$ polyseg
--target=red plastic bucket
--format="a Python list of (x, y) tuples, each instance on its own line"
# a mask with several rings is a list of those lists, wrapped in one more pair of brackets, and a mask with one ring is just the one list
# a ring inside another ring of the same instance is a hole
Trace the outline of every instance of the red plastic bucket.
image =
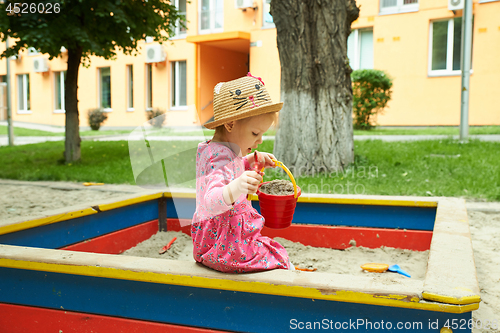
[(290, 226), (292, 222), (297, 200), (301, 194), (301, 190), (299, 186), (297, 186), (297, 199), (294, 194), (286, 195), (272, 195), (261, 192), (259, 187), (270, 182), (260, 183), (257, 193), (259, 199), (260, 211), (265, 220), (264, 226), (275, 229), (282, 229)]

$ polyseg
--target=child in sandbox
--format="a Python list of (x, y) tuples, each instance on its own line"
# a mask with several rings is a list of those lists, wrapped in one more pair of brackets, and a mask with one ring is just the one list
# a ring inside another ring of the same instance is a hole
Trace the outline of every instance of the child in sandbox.
[[(276, 120), (277, 112), (282, 109), (283, 103), (272, 103), (263, 81), (249, 74), (247, 76), (231, 81), (217, 84), (214, 89), (214, 121), (203, 125), (209, 129), (216, 129), (213, 139), (198, 144), (196, 163), (196, 211), (192, 219), (191, 233), (194, 247), (193, 254), (196, 261), (221, 272), (239, 273), (275, 269), (294, 269), (284, 247), (272, 239), (261, 235), (264, 219), (252, 206), (246, 194), (255, 194), (263, 176), (250, 168), (254, 160), (253, 154), (248, 154), (262, 142), (262, 136)], [(258, 159), (265, 162), (265, 167), (276, 167), (272, 159), (277, 159), (270, 153), (258, 152)]]

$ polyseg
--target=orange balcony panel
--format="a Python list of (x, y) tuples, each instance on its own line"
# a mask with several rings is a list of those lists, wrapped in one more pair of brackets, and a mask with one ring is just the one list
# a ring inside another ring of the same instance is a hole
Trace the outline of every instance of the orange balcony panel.
[(250, 43), (250, 33), (239, 31), (230, 31), (232, 32), (227, 32), (211, 34), (189, 36), (185, 39), (188, 42), (205, 45), (238, 52), (245, 53), (249, 53)]

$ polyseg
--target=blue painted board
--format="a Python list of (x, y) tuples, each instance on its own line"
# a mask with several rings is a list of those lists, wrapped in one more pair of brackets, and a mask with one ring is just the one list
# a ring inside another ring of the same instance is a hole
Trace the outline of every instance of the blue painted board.
[(19, 231), (7, 234), (0, 235), (0, 244), (35, 247), (55, 249), (76, 243), (99, 236), (150, 221), (158, 218), (158, 200), (151, 201), (140, 203), (73, 219)]
[[(8, 268), (0, 268), (0, 302), (114, 316), (167, 323), (241, 332), (292, 332), (305, 330), (308, 325), (339, 331), (374, 332), (390, 332), (394, 331), (417, 332), (440, 332), (429, 327), (430, 323), (438, 323), (440, 329), (447, 319), (456, 319), (458, 323), (471, 319), (471, 313), (457, 314), (361, 304), (249, 293), (141, 282)], [(397, 324), (412, 325), (412, 329), (396, 330)], [(453, 332), (470, 332), (466, 324), (463, 329), (458, 329)], [(389, 324), (393, 326), (391, 330), (381, 330)]]
[[(311, 224), (364, 227), (424, 230), (433, 231), (436, 212), (436, 208), (420, 207), (389, 206), (333, 204), (309, 203), (298, 202), (293, 219), (293, 223), (304, 224)], [(191, 219), (196, 209), (195, 199), (183, 198), (167, 198), (167, 217), (172, 218)], [(258, 201), (252, 201), (252, 205), (260, 214), (260, 207)]]
[(420, 207), (390, 206), (364, 205), (345, 205), (310, 203), (298, 203), (293, 218), (293, 223), (304, 223), (326, 225), (346, 226), (401, 229), (427, 230), (432, 232), (436, 215), (436, 208)]
[[(119, 230), (158, 218), (158, 199), (118, 208), (100, 213), (7, 234), (0, 235), (0, 244), (49, 248), (59, 248)], [(293, 223), (325, 225), (369, 227), (426, 230), (432, 231), (436, 212), (435, 208), (389, 206), (349, 205), (305, 203), (298, 203), (294, 215)], [(195, 199), (181, 198), (172, 199), (167, 198), (167, 217), (191, 219), (195, 209)], [(260, 208), (258, 202), (253, 201), (252, 205), (260, 214)]]

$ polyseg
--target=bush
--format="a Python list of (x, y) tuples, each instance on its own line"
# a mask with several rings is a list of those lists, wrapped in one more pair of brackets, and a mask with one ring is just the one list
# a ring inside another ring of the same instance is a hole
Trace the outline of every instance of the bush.
[(156, 109), (146, 111), (148, 121), (152, 124), (151, 125), (157, 128), (161, 128), (166, 119), (165, 110), (162, 110), (158, 108), (154, 108)]
[(98, 108), (94, 109), (89, 109), (88, 112), (88, 122), (91, 128), (91, 129), (96, 131), (99, 130), (99, 129), (101, 125), (108, 117), (107, 113), (104, 112), (102, 108)]
[(365, 69), (353, 71), (351, 75), (353, 90), (353, 100), (354, 128), (357, 129), (368, 130), (374, 127), (371, 117), (384, 109), (391, 98), (392, 79), (382, 70)]

